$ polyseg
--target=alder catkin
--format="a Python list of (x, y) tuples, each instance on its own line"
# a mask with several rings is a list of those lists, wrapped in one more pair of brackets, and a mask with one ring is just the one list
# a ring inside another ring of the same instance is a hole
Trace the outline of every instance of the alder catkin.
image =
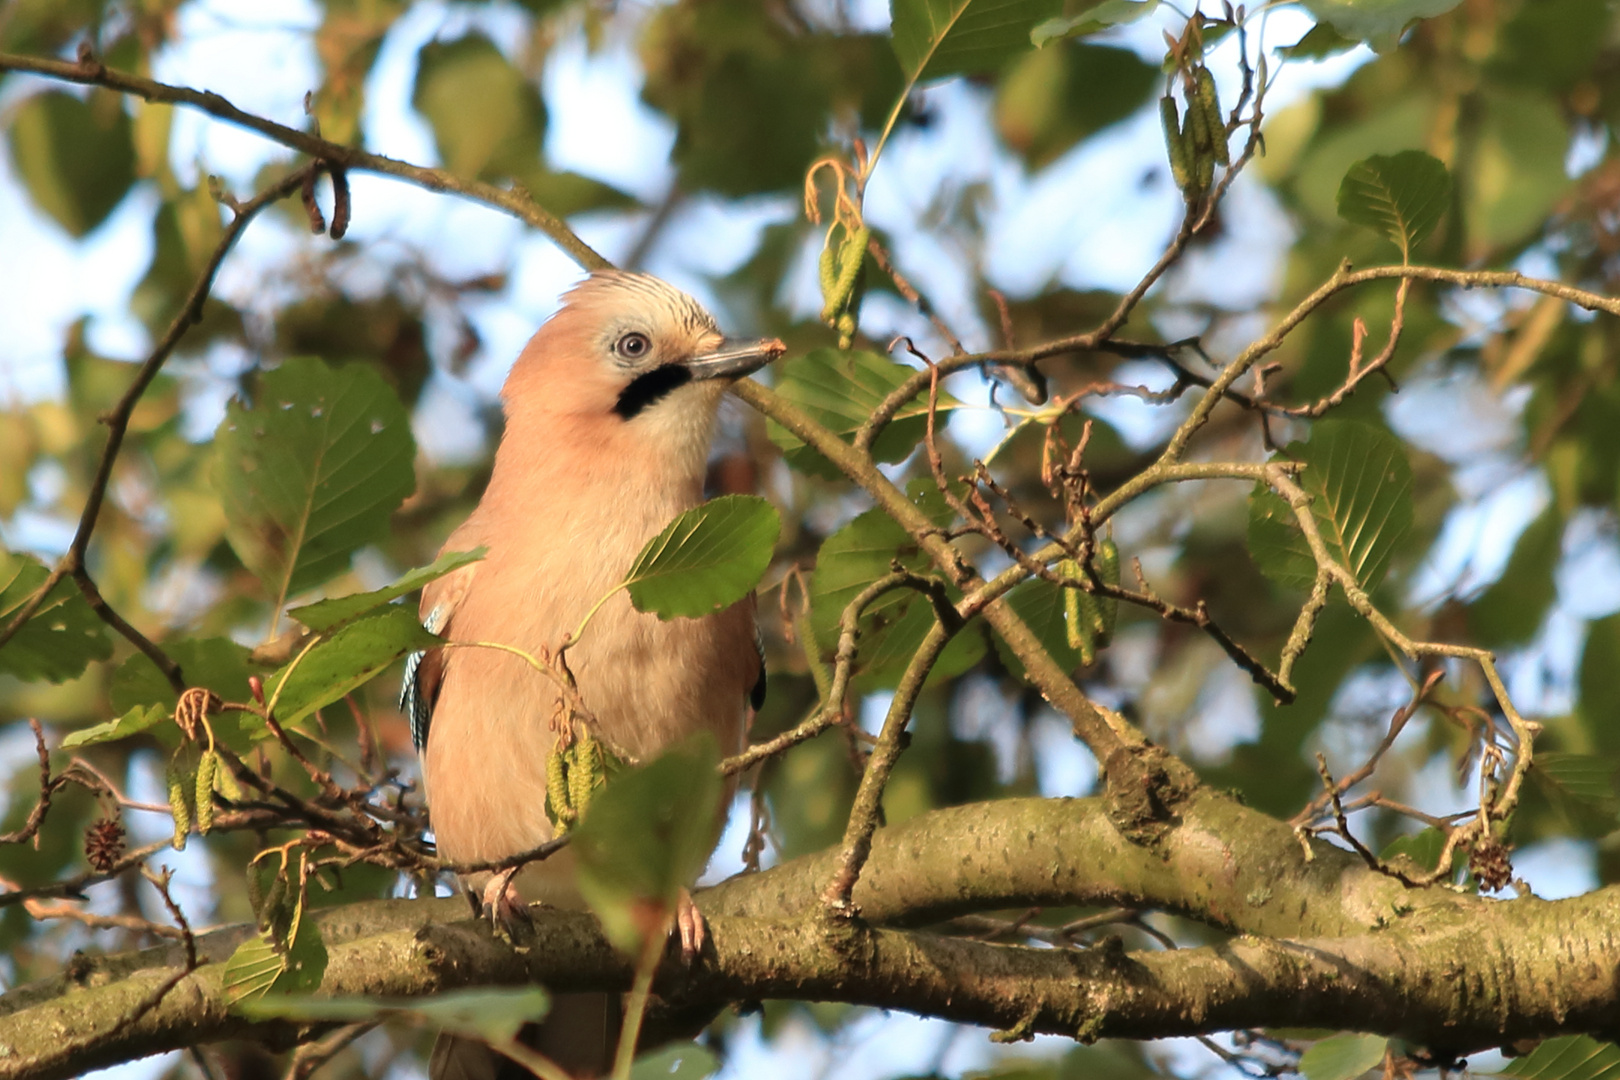
[(1193, 179), (1192, 156), (1187, 139), (1181, 128), (1177, 107), (1174, 98), (1167, 94), (1160, 99), (1161, 121), (1164, 132), (1168, 156), (1174, 180), (1178, 188), (1185, 190), (1191, 185)]
[(564, 749), (554, 745), (545, 761), (547, 801), (556, 835), (561, 836), (566, 832), (573, 819), (572, 809), (569, 803), (569, 791), (567, 782)]
[(1230, 164), (1225, 125), (1214, 80), (1207, 68), (1200, 66), (1195, 73), (1195, 97), (1189, 101), (1189, 110), (1197, 109), (1203, 116), (1210, 138), (1210, 149), (1215, 163), (1224, 167)]
[(190, 793), (189, 772), (183, 761), (184, 747), (169, 761), (166, 771), (166, 782), (170, 807), (174, 822), (174, 832), (172, 845), (175, 850), (183, 850), (192, 824), (191, 809), (189, 799)]
[[(1118, 586), (1120, 579), (1119, 551), (1113, 539), (1104, 539), (1099, 541), (1096, 562), (1099, 577), (1108, 585)], [(1118, 600), (1111, 597), (1098, 597), (1098, 632), (1097, 639), (1099, 647), (1105, 647), (1111, 639), (1117, 620)]]
[(215, 751), (205, 751), (200, 760), (195, 783), (195, 795), (196, 815), (198, 830), (201, 835), (207, 835), (212, 827), (214, 819), (214, 809), (213, 796), (215, 778), (219, 770), (219, 758)]

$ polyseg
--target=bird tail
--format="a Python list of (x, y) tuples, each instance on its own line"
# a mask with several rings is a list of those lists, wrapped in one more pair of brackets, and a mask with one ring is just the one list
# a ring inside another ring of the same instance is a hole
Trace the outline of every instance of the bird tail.
[[(556, 1063), (570, 1076), (580, 1080), (593, 1080), (611, 1074), (621, 1021), (621, 997), (614, 993), (559, 994), (553, 1001), (551, 1011), (542, 1022), (526, 1026), (517, 1037), (520, 1042)], [(441, 1032), (434, 1045), (428, 1067), (429, 1080), (529, 1080), (535, 1074), (476, 1039)]]

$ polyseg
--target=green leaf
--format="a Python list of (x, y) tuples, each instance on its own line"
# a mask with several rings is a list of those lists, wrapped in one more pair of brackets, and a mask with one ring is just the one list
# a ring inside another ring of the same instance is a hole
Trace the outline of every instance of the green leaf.
[[(109, 659), (113, 648), (105, 626), (87, 604), (77, 586), (70, 579), (60, 581), (28, 620), (0, 650), (0, 674), (8, 674), (26, 682), (42, 680), (58, 683), (80, 676), (92, 661)], [(49, 571), (34, 557), (0, 552), (0, 627), (6, 626), (18, 611), (49, 576)]]
[(313, 631), (326, 631), (339, 624), (368, 613), (403, 596), (416, 592), (425, 585), (464, 566), (482, 559), (488, 549), (480, 547), (468, 552), (446, 552), (428, 566), (411, 570), (390, 585), (378, 590), (325, 600), (292, 609), (287, 613)]
[(1543, 1041), (1528, 1055), (1509, 1061), (1499, 1075), (1518, 1077), (1522, 1080), (1620, 1080), (1620, 1048), (1613, 1043), (1600, 1042), (1588, 1035), (1555, 1037)]
[[(227, 638), (181, 638), (164, 644), (165, 651), (179, 664), (187, 687), (206, 687), (228, 701), (243, 701), (250, 695), (248, 680), (254, 672), (250, 649)], [(178, 695), (153, 662), (142, 653), (135, 653), (114, 671), (109, 691), (110, 701), (116, 711), (126, 711), (140, 705), (161, 705), (171, 713), (178, 702)]]
[(908, 85), (923, 80), (994, 69), (1010, 57), (1030, 47), (1033, 27), (1057, 15), (1061, 9), (1061, 0), (891, 0), (892, 45)]
[(325, 706), (339, 700), (407, 654), (440, 644), (440, 640), (422, 627), (413, 608), (395, 604), (346, 623), (309, 649), (308, 653), (294, 659), (266, 680), (264, 690), (267, 700), (275, 700), (275, 718), (284, 725), (293, 725)]
[(1300, 1060), (1300, 1072), (1309, 1080), (1354, 1080), (1383, 1061), (1388, 1041), (1384, 1036), (1352, 1034), (1342, 1034), (1317, 1042), (1305, 1051)]
[(1057, 39), (1089, 35), (1112, 26), (1131, 23), (1151, 13), (1157, 8), (1159, 0), (1103, 0), (1075, 15), (1045, 19), (1032, 29), (1030, 36), (1034, 46), (1040, 48)]
[(656, 613), (661, 619), (699, 617), (721, 610), (744, 598), (758, 583), (771, 560), (781, 528), (780, 514), (767, 500), (757, 496), (727, 494), (682, 513), (644, 546), (623, 581), (637, 610)]
[(228, 518), (227, 537), (244, 564), (258, 575), (279, 609), (288, 596), (316, 586), (346, 570), (355, 549), (387, 535), (390, 514), (414, 488), (414, 447), (408, 416), (395, 393), (372, 368), (357, 363), (333, 369), (315, 359), (293, 358), (263, 376), (257, 400), (250, 409), (233, 400), (215, 438), (215, 477)]
[(1444, 833), (1434, 827), (1427, 827), (1415, 833), (1401, 836), (1390, 842), (1379, 855), (1387, 862), (1403, 854), (1424, 871), (1431, 871), (1439, 865), (1446, 838)]
[[(822, 348), (778, 365), (778, 394), (801, 407), (819, 423), (848, 441), (880, 403), (918, 371), (873, 353), (858, 350), (846, 352)], [(895, 463), (904, 460), (925, 436), (928, 395), (926, 389), (903, 407), (873, 445), (873, 455), (878, 462)], [(770, 438), (783, 452), (785, 461), (797, 470), (832, 479), (842, 476), (830, 462), (774, 421), (766, 426)], [(942, 413), (962, 406), (961, 402), (941, 389), (937, 411)]]
[[(926, 575), (931, 569), (930, 561), (903, 528), (879, 508), (862, 513), (827, 539), (819, 551), (811, 587), (811, 629), (824, 657), (830, 662), (836, 653), (840, 622), (844, 609), (866, 587), (890, 573), (895, 560), (905, 568)], [(931, 601), (913, 588), (896, 588), (885, 593), (868, 605), (858, 624), (858, 652), (855, 667), (865, 688), (893, 687), (935, 620)], [(937, 662), (929, 679), (948, 678), (970, 668), (983, 654), (986, 645), (981, 634), (960, 633), (951, 641)], [(950, 512), (930, 482), (914, 481), (908, 491), (938, 525), (950, 521)]]
[(428, 1026), (456, 1030), (494, 1043), (512, 1040), (524, 1025), (544, 1018), (550, 1007), (550, 996), (539, 985), (510, 989), (487, 988), (447, 992), (426, 1000), (401, 1000), (361, 997), (322, 997), (287, 994), (241, 1001), (234, 1011), (253, 1019), (285, 1019), (324, 1023), (353, 1023), (393, 1016), (417, 1017)]
[(1163, 78), (1156, 67), (1143, 61), (1132, 50), (1078, 43), (1029, 53), (1010, 66), (997, 91), (995, 107), (996, 126), (1007, 145), (1020, 152), (1032, 169), (1046, 165), (1092, 133), (1135, 114)]
[(222, 988), (228, 1006), (233, 1006), (268, 993), (285, 968), (284, 959), (266, 935), (257, 934), (244, 941), (227, 959), (222, 976)]
[(1326, 20), (1343, 36), (1359, 40), (1398, 35), (1412, 20), (1436, 16), (1452, 10), (1461, 0), (1303, 0), (1304, 7), (1319, 20)]
[(719, 753), (712, 737), (705, 734), (674, 748), (647, 765), (621, 773), (593, 797), (574, 835), (572, 850), (577, 858), (579, 890), (601, 921), (608, 938), (623, 951), (635, 955), (646, 934), (663, 933), (679, 889), (692, 885), (702, 870), (719, 835), (722, 782), (718, 771)]
[(10, 161), (20, 175), (34, 203), (75, 237), (82, 237), (104, 221), (135, 182), (135, 157), (132, 123), (121, 99), (110, 93), (96, 93), (86, 100), (61, 91), (49, 91), (28, 97), (16, 106), (9, 125)]
[[(1289, 444), (1282, 456), (1305, 464), (1296, 482), (1312, 498), (1311, 511), (1328, 553), (1351, 572), (1362, 589), (1373, 590), (1385, 574), (1391, 556), (1412, 525), (1412, 473), (1399, 440), (1383, 430), (1357, 422), (1329, 420), (1315, 425), (1309, 442)], [(1251, 555), (1263, 573), (1284, 586), (1311, 588), (1317, 566), (1290, 506), (1262, 484), (1251, 497), (1247, 540)]]
[(1404, 261), (1409, 261), (1413, 250), (1435, 228), (1450, 202), (1451, 178), (1443, 163), (1422, 151), (1410, 150), (1391, 155), (1374, 155), (1356, 163), (1346, 173), (1338, 192), (1337, 209), (1343, 219), (1381, 232), (1401, 250)]
[(637, 1059), (631, 1069), (630, 1080), (705, 1080), (719, 1071), (720, 1061), (712, 1052), (700, 1045), (688, 1043), (667, 1046)]
[(119, 740), (147, 731), (168, 719), (173, 713), (160, 706), (134, 706), (122, 717), (70, 733), (62, 739), (61, 748), (67, 749)]
[(539, 165), (547, 114), (538, 87), (512, 66), (491, 41), (480, 33), (471, 33), (450, 42), (430, 42), (420, 50), (411, 105), (429, 121), (444, 168), (460, 176), (490, 180), (524, 175)]
[(1543, 751), (1535, 754), (1528, 776), (1535, 789), (1550, 802), (1577, 834), (1599, 839), (1620, 828), (1620, 793), (1616, 787), (1617, 763), (1609, 757), (1574, 753)]
[[(1069, 645), (1063, 590), (1045, 579), (1032, 578), (1013, 588), (1006, 595), (1007, 603), (1037, 637), (1049, 655), (1065, 670), (1072, 671), (1080, 665), (1079, 652)], [(997, 634), (994, 640), (1001, 660), (1016, 677), (1023, 678), (1025, 666)]]

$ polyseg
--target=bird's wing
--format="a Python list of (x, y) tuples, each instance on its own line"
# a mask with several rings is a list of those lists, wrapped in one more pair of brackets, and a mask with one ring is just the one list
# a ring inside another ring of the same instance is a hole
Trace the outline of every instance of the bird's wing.
[[(437, 700), (444, 669), (444, 657), (442, 648), (411, 653), (406, 660), (399, 707), (409, 719), (413, 743), (419, 754), (425, 749), (434, 706)], [(422, 624), (429, 632), (443, 636), (447, 635), (457, 609), (469, 589), (478, 564), (470, 564), (430, 583), (424, 589), (419, 610)]]

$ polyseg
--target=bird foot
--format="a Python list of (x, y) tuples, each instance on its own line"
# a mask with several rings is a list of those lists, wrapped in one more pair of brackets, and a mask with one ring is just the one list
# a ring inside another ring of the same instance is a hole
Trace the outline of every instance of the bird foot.
[(702, 951), (708, 939), (707, 921), (696, 905), (689, 891), (684, 887), (679, 890), (676, 903), (675, 924), (671, 932), (678, 933), (683, 961), (689, 966)]
[(514, 867), (494, 875), (483, 888), (481, 911), (488, 920), (496, 936), (516, 946), (516, 930), (533, 925), (528, 907), (513, 884), (513, 878), (519, 868)]

